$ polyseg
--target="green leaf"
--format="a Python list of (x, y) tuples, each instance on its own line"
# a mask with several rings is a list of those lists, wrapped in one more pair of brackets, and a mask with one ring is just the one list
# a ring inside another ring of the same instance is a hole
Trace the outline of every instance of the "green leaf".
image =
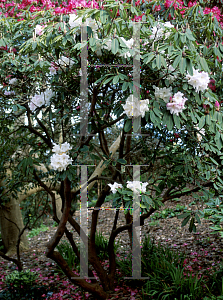
[(214, 164), (218, 166), (219, 165), (218, 162), (211, 157), (209, 157)]
[(94, 160), (99, 160), (102, 159), (98, 156), (92, 153), (91, 152), (90, 157)]
[(18, 109), (17, 105), (13, 105), (12, 109), (13, 107), (13, 111), (15, 111), (15, 113)]
[(188, 27), (186, 30), (186, 36), (189, 40), (193, 41), (197, 40), (193, 37), (192, 33)]
[(156, 65), (159, 70), (161, 67), (161, 55), (158, 54), (156, 58)]
[(182, 57), (181, 55), (180, 55), (176, 57), (173, 63), (173, 68), (176, 69), (180, 62)]
[(125, 124), (124, 129), (125, 132), (129, 132), (132, 128), (132, 119), (128, 119)]
[(32, 44), (32, 49), (35, 50), (37, 46), (37, 42), (35, 40)]
[(162, 115), (162, 112), (158, 109), (154, 107), (153, 110), (155, 114), (159, 117)]
[(207, 72), (209, 71), (209, 69), (206, 61), (205, 58), (201, 57), (200, 58), (200, 63), (202, 67), (203, 70)]
[(192, 217), (190, 223), (189, 228), (189, 232), (192, 232), (194, 224), (195, 219), (193, 218), (195, 217)]
[(180, 117), (175, 114), (173, 116), (174, 123), (179, 130), (181, 128)]
[(126, 91), (128, 88), (128, 82), (124, 82), (122, 86), (122, 91)]
[(216, 142), (217, 147), (220, 151), (222, 147), (222, 142), (220, 138), (216, 141)]
[(117, 84), (119, 80), (119, 75), (115, 75), (117, 76), (113, 77), (113, 84)]
[(103, 25), (104, 24), (107, 22), (110, 22), (111, 19), (109, 14), (108, 11), (104, 10), (100, 10), (100, 19)]
[(191, 213), (187, 212), (185, 213), (184, 213), (180, 215), (177, 216), (178, 219), (184, 218), (191, 215), (189, 214)]
[(155, 55), (153, 53), (149, 53), (149, 54), (145, 56), (144, 61), (145, 64), (149, 63), (153, 58), (154, 60)]
[(205, 119), (207, 120), (205, 120), (206, 124), (210, 126), (211, 125), (211, 121), (210, 116), (211, 115), (207, 114)]
[(186, 64), (188, 73), (192, 76), (193, 76), (193, 67), (190, 59), (188, 58), (186, 58)]
[(161, 58), (161, 62), (164, 68), (167, 68), (167, 64), (165, 59), (162, 55)]
[(180, 73), (183, 74), (184, 74), (184, 73), (186, 69), (186, 59), (185, 58), (181, 58), (179, 65)]
[(198, 214), (196, 212), (195, 217), (196, 219), (199, 224), (201, 224), (201, 221)]
[(114, 78), (112, 77), (108, 78), (102, 82), (104, 83), (102, 84), (107, 84), (109, 82)]
[(117, 162), (121, 164), (127, 164), (127, 161), (124, 159), (118, 159)]
[(204, 127), (205, 123), (205, 116), (202, 116), (200, 119), (198, 126), (200, 130), (201, 129)]
[(153, 124), (154, 123), (156, 122), (156, 117), (153, 111), (150, 111), (150, 118)]
[(206, 174), (206, 179), (209, 180), (210, 178), (210, 171), (207, 171)]
[(173, 126), (173, 119), (171, 114), (169, 113), (167, 117), (166, 123), (168, 130), (172, 130)]
[(174, 36), (174, 41), (177, 41), (179, 35), (177, 31)]
[(181, 227), (184, 227), (188, 222), (190, 218), (190, 215), (186, 217), (182, 222)]
[(180, 37), (180, 38), (183, 44), (184, 43), (186, 42), (186, 35), (185, 34), (181, 34)]
[(118, 52), (119, 48), (119, 42), (117, 38), (114, 38), (112, 41), (111, 46), (111, 50), (113, 54), (116, 54)]
[(138, 118), (134, 118), (133, 121), (133, 130), (136, 134), (139, 130), (141, 125), (141, 117), (136, 117)]

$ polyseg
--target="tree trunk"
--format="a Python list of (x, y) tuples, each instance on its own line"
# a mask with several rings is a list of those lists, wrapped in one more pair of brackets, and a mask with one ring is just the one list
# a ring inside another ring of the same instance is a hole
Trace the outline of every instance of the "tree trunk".
[[(16, 246), (18, 239), (19, 234), (20, 232), (23, 228), (24, 227), (23, 220), (18, 201), (14, 199), (11, 200), (11, 201), (4, 206), (0, 208), (0, 223), (2, 239), (5, 250), (7, 255), (11, 255), (16, 253)], [(28, 250), (29, 246), (28, 245), (28, 241), (26, 236), (24, 232), (21, 237), (20, 246), (20, 252)]]

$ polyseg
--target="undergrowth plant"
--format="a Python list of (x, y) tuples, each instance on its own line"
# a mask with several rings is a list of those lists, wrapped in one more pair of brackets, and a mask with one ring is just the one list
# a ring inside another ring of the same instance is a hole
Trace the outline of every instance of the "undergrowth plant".
[(34, 237), (35, 236), (39, 235), (40, 232), (43, 232), (48, 230), (50, 229), (46, 226), (47, 225), (41, 224), (39, 228), (34, 228), (29, 232), (27, 236), (30, 238)]
[[(20, 272), (16, 270), (11, 273), (5, 277), (4, 283), (6, 284), (6, 287), (0, 295), (0, 299), (9, 300), (36, 300), (43, 299), (41, 295), (46, 295), (50, 296), (53, 292), (50, 292), (48, 287), (42, 286), (40, 286), (36, 284), (36, 280), (39, 276), (35, 273), (30, 271), (31, 270), (23, 271)], [(45, 297), (46, 300), (49, 297)]]
[[(184, 262), (186, 257), (184, 253), (179, 253), (170, 249), (169, 246), (163, 246), (161, 243), (155, 244), (154, 239), (152, 241), (149, 236), (144, 239), (141, 251), (142, 257), (142, 277), (148, 277), (149, 279), (139, 281), (133, 280), (130, 281), (131, 286), (135, 285), (138, 287), (142, 285), (141, 289), (143, 296), (143, 300), (157, 299), (158, 300), (174, 300), (172, 299), (181, 300), (220, 299), (219, 297), (223, 295), (223, 267), (221, 266), (217, 269), (206, 279), (202, 276), (195, 275), (191, 273), (185, 275), (185, 271)], [(132, 257), (131, 253), (129, 253), (117, 261), (118, 268), (123, 274), (127, 274), (128, 277), (132, 276)], [(216, 297), (214, 298), (206, 298), (208, 297)]]
[[(74, 267), (78, 270), (80, 269), (80, 265), (77, 257), (69, 243), (66, 241), (64, 241), (58, 245), (57, 249), (66, 261), (71, 269), (72, 268)], [(108, 258), (109, 257), (108, 248), (108, 240), (106, 237), (105, 238), (101, 232), (97, 233), (97, 231), (95, 237), (96, 250), (97, 256), (98, 256), (100, 260), (104, 260)], [(115, 254), (118, 249), (119, 245), (119, 243), (118, 243), (114, 245)], [(80, 245), (78, 245), (78, 249), (80, 250)]]

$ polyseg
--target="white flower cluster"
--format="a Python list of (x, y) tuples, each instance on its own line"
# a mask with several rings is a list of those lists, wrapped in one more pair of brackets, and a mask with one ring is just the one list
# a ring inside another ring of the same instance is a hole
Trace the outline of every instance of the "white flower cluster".
[(17, 82), (18, 81), (17, 78), (13, 78), (9, 80), (9, 84), (11, 85), (15, 85)]
[(138, 195), (140, 195), (140, 192), (145, 193), (146, 191), (146, 185), (147, 187), (148, 183), (143, 183), (139, 181), (127, 181), (127, 188), (131, 189), (133, 192), (134, 193)]
[[(129, 40), (125, 40), (125, 38), (121, 37), (122, 40), (128, 49), (131, 49), (132, 48), (134, 43), (134, 39), (132, 38)], [(119, 53), (119, 56), (124, 57), (124, 58), (131, 57), (131, 55), (129, 51), (128, 51), (124, 53)]]
[[(167, 22), (163, 23), (158, 23), (157, 26), (153, 27), (152, 30), (152, 36), (151, 34), (150, 39), (154, 39), (154, 41), (157, 41), (163, 38), (163, 36), (165, 40), (166, 39), (170, 36), (171, 32), (169, 30), (174, 27), (170, 22)], [(168, 31), (165, 33), (164, 33), (167, 29)]]
[(122, 184), (119, 184), (115, 182), (114, 184), (108, 184), (108, 185), (111, 189), (112, 193), (115, 194), (116, 193), (118, 188), (123, 188)]
[(149, 100), (147, 99), (143, 100), (139, 100), (135, 97), (132, 95), (130, 95), (127, 99), (125, 104), (122, 104), (122, 105), (127, 116), (131, 118), (131, 117), (136, 118), (140, 116), (143, 117), (145, 117), (145, 112), (148, 111), (149, 111), (149, 106), (148, 108)]
[(50, 103), (50, 99), (56, 94), (51, 90), (47, 89), (45, 92), (41, 92), (40, 96), (39, 94), (38, 96), (37, 94), (31, 98), (31, 101), (29, 106), (32, 112), (33, 111), (38, 107), (41, 107), (43, 105), (49, 105)]
[[(77, 27), (81, 26), (83, 24), (83, 20), (82, 17), (79, 17), (75, 14), (70, 14), (70, 17), (69, 24), (71, 28), (71, 29)], [(97, 22), (93, 19), (89, 17), (90, 18), (87, 18), (84, 24), (85, 25), (91, 27), (91, 28), (93, 32), (97, 31), (98, 27)], [(80, 30), (79, 31), (80, 33)]]
[(71, 67), (73, 66), (74, 62), (73, 60), (65, 56), (61, 56), (59, 60), (56, 62), (51, 62), (51, 67), (49, 69), (51, 75), (55, 75), (56, 74), (58, 69), (59, 69), (65, 72), (66, 70), (66, 68)]
[(51, 167), (55, 170), (59, 171), (63, 171), (66, 170), (67, 166), (72, 163), (72, 160), (66, 152), (67, 152), (72, 149), (69, 143), (65, 142), (64, 144), (58, 145), (54, 143), (54, 147), (53, 147), (52, 151), (56, 153), (51, 156)]
[(168, 72), (169, 76), (168, 74), (167, 78), (171, 84), (175, 79), (177, 79), (178, 76), (176, 75), (169, 74), (171, 73), (175, 71), (175, 70), (172, 65), (169, 65), (168, 68)]
[(194, 87), (197, 93), (205, 91), (208, 87), (208, 84), (210, 80), (209, 76), (207, 72), (200, 72), (197, 70), (193, 69), (193, 76), (192, 76), (188, 74), (186, 76), (187, 80), (188, 78), (188, 83)]
[[(147, 187), (148, 183), (143, 183), (139, 181), (127, 181), (127, 188), (131, 189), (135, 194), (140, 195), (140, 192), (145, 193), (146, 191), (146, 185)], [(118, 188), (123, 188), (122, 184), (119, 184), (115, 182), (114, 184), (108, 184), (110, 187), (113, 194), (116, 193)]]
[(171, 115), (172, 114), (176, 114), (178, 116), (182, 111), (185, 107), (184, 105), (185, 103), (188, 99), (184, 97), (183, 93), (179, 92), (177, 92), (170, 101), (172, 102), (167, 103), (167, 110), (170, 110)]
[(75, 62), (71, 59), (65, 56), (61, 56), (59, 60), (58, 59), (58, 63), (55, 63), (63, 70), (64, 70), (68, 67), (72, 67), (72, 66), (74, 63)]
[(155, 90), (155, 98), (158, 98), (156, 99), (161, 98), (163, 100), (167, 103), (169, 102), (169, 100), (172, 95), (172, 87), (166, 88), (167, 87), (162, 88), (159, 88), (153, 85), (153, 87)]

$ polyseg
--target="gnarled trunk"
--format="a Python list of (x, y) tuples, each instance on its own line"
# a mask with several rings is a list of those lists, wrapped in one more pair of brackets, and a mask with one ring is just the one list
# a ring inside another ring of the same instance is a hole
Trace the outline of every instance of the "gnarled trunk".
[[(24, 227), (23, 220), (18, 201), (14, 199), (11, 200), (11, 201), (1, 208), (0, 209), (0, 217), (1, 233), (3, 244), (5, 248), (6, 252), (7, 255), (11, 255), (15, 253), (16, 253), (16, 246), (18, 239), (19, 234), (20, 232), (23, 228)], [(20, 246), (20, 250), (21, 252), (27, 250), (28, 250), (28, 241), (26, 236), (24, 232), (21, 237)]]

